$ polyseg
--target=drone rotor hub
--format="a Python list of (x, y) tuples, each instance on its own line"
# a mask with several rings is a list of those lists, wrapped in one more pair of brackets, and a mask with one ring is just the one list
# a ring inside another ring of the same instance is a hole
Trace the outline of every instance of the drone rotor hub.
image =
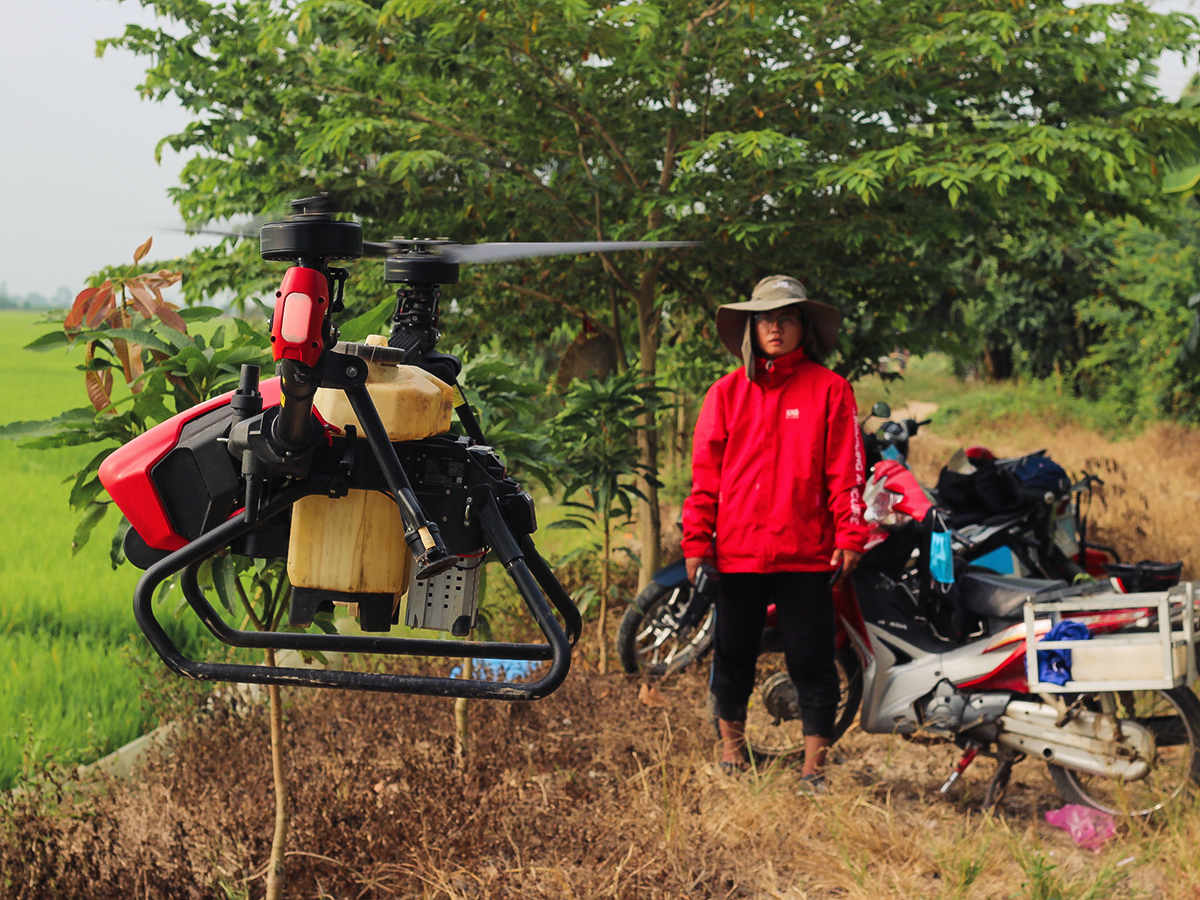
[(433, 253), (403, 253), (387, 257), (385, 261), (385, 282), (390, 283), (413, 283), (454, 284), (459, 281), (459, 265), (441, 258)]
[(362, 228), (358, 222), (334, 220), (335, 204), (326, 194), (291, 201), (292, 215), (280, 222), (269, 223), (260, 230), (260, 251), (263, 259), (274, 261), (353, 259), (363, 256)]

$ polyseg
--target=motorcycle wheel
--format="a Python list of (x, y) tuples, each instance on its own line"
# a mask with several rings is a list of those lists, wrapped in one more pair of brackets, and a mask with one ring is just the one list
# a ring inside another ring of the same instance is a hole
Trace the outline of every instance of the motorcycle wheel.
[[(804, 752), (804, 732), (794, 686), (788, 677), (782, 653), (763, 653), (758, 661), (755, 687), (747, 707), (746, 740), (748, 749), (755, 757), (802, 759)], [(836, 649), (835, 660), (839, 681), (839, 700), (835, 716), (833, 742), (841, 738), (853, 722), (862, 700), (863, 686), (861, 665), (853, 649), (849, 645)]]
[(1166, 690), (1126, 691), (1091, 695), (1087, 702), (1090, 708), (1139, 723), (1153, 731), (1156, 743), (1156, 754), (1150, 771), (1144, 778), (1129, 782), (1083, 773), (1052, 764), (1047, 765), (1059, 795), (1067, 802), (1086, 805), (1114, 815), (1146, 817), (1162, 809), (1173, 800), (1186, 794), (1200, 784), (1200, 699), (1187, 687)]
[(712, 647), (716, 611), (710, 609), (696, 627), (681, 633), (676, 623), (687, 605), (690, 595), (690, 584), (667, 586), (651, 581), (626, 609), (617, 635), (617, 652), (626, 673), (644, 672), (653, 676), (662, 676), (670, 666), (673, 671), (681, 670), (702, 656)]

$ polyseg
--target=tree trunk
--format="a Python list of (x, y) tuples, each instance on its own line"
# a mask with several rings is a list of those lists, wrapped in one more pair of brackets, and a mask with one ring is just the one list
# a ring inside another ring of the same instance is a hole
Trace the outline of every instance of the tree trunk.
[[(287, 785), (284, 774), (282, 730), (282, 710), (279, 686), (272, 684), (268, 688), (272, 767), (275, 799), (275, 819), (268, 873), (266, 900), (277, 900), (283, 895), (285, 848), (290, 820)], [(274, 649), (266, 649), (267, 666), (275, 667), (276, 663)]]
[(600, 674), (607, 674), (607, 642), (606, 627), (609, 586), (609, 561), (611, 548), (610, 533), (610, 525), (606, 516), (604, 520), (602, 573), (597, 634), (599, 647), (599, 658), (598, 665)]
[[(454, 706), (455, 738), (455, 758), (460, 771), (466, 771), (470, 754), (469, 735), (468, 701), (466, 697), (455, 698)], [(463, 678), (468, 679), (473, 678), (473, 658), (463, 658)]]

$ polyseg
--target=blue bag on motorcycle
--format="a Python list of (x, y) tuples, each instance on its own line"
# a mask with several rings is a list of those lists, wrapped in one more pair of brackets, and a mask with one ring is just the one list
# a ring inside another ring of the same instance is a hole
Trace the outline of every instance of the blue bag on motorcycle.
[(1021, 458), (1008, 469), (1019, 486), (1021, 493), (1028, 497), (1040, 499), (1045, 493), (1051, 493), (1056, 496), (1063, 496), (1070, 488), (1070, 480), (1063, 467), (1045, 455), (1044, 450)]

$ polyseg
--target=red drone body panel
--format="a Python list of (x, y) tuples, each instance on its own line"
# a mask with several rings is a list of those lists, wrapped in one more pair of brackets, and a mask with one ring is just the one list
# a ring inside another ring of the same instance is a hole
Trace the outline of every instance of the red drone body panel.
[(324, 324), (329, 305), (329, 290), (327, 277), (318, 270), (301, 266), (292, 266), (284, 275), (277, 296), (270, 337), (274, 360), (289, 359), (301, 362), (308, 366), (315, 366), (324, 350)]
[[(131, 525), (149, 547), (161, 550), (175, 550), (184, 546), (190, 538), (180, 533), (178, 523), (173, 523), (153, 475), (154, 468), (178, 445), (185, 426), (229, 404), (234, 393), (230, 391), (182, 412), (152, 428), (110, 454), (99, 467), (99, 479)], [(280, 397), (279, 378), (270, 378), (259, 385), (265, 408), (278, 405)]]

